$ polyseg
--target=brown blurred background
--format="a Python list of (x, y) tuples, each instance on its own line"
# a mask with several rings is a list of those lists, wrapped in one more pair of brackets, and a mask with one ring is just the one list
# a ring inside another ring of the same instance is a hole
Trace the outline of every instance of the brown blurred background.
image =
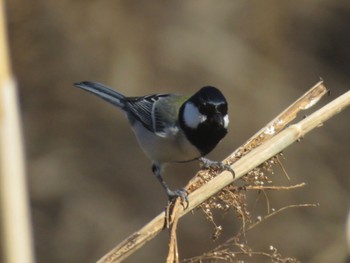
[[(192, 93), (207, 84), (217, 86), (229, 99), (230, 133), (211, 155), (211, 159), (222, 159), (241, 144), (322, 77), (333, 93), (323, 103), (331, 100), (349, 90), (350, 50), (350, 2), (329, 0), (291, 1), (227, 1), (65, 1), (41, 0), (37, 1), (7, 0), (8, 27), (14, 71), (19, 85), (28, 163), (28, 172), (37, 262), (94, 262), (116, 244), (141, 227), (163, 209), (166, 203), (166, 196), (151, 172), (150, 163), (139, 148), (124, 116), (120, 111), (91, 95), (72, 87), (73, 82), (92, 80), (107, 84), (128, 95), (140, 95), (159, 92)], [(289, 210), (265, 222), (248, 235), (249, 244), (257, 251), (267, 251), (270, 245), (275, 245), (284, 256), (294, 256), (303, 262), (341, 262), (346, 255), (344, 228), (347, 212), (350, 206), (349, 194), (350, 182), (350, 113), (348, 109), (285, 151), (285, 167), (292, 179), (289, 183), (277, 167), (272, 179), (277, 185), (307, 182), (307, 187), (298, 190), (270, 193), (271, 206), (277, 208), (290, 204), (305, 203), (320, 203), (320, 207)], [(212, 227), (200, 212), (184, 217), (179, 226), (180, 257), (184, 258), (197, 255), (215, 246), (236, 232), (240, 223), (232, 212), (225, 216), (217, 215), (218, 222), (224, 223), (224, 235), (214, 243), (210, 238)], [(164, 232), (125, 262), (165, 262), (168, 233)], [(198, 167), (197, 163), (168, 166), (165, 178), (173, 188), (185, 185)], [(254, 210), (254, 216), (266, 213), (266, 203), (262, 200)], [(261, 258), (252, 259), (247, 262), (264, 262)]]

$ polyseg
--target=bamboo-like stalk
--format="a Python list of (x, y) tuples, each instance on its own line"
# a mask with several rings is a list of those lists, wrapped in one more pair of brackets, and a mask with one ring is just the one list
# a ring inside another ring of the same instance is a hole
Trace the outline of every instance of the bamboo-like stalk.
[(349, 211), (347, 220), (346, 225), (346, 233), (347, 245), (349, 258), (350, 260), (350, 211)]
[[(181, 217), (196, 207), (211, 196), (215, 194), (223, 188), (230, 184), (275, 155), (281, 152), (287, 147), (304, 136), (313, 129), (323, 125), (324, 122), (350, 105), (350, 90), (348, 92), (339, 97), (296, 124), (292, 125), (248, 153), (237, 161), (231, 166), (235, 172), (235, 177), (229, 172), (225, 171), (214, 178), (189, 195), (189, 206), (185, 209), (181, 206), (176, 206), (174, 213)], [(165, 213), (162, 212), (147, 224), (118, 245), (99, 260), (98, 263), (119, 262), (126, 258), (158, 234), (164, 228)]]
[(0, 233), (3, 250), (3, 260), (0, 262), (13, 263), (29, 263), (34, 262), (32, 245), (27, 193), (26, 182), (24, 168), (23, 148), (15, 82), (13, 81), (10, 66), (6, 36), (5, 22), (4, 3), (0, 0), (0, 218), (1, 228)]

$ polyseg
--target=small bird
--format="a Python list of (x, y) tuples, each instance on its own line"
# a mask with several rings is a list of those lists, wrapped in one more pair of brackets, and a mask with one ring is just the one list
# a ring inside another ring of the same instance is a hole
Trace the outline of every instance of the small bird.
[(163, 169), (165, 164), (175, 162), (186, 162), (195, 160), (199, 160), (205, 168), (213, 167), (233, 172), (231, 168), (226, 164), (214, 161), (204, 158), (205, 155), (212, 151), (222, 138), (226, 135), (229, 122), (227, 101), (222, 93), (217, 88), (210, 86), (203, 87), (192, 96), (187, 96), (175, 94), (156, 94), (137, 97), (127, 97), (112, 89), (102, 84), (95, 82), (84, 81), (73, 85), (94, 94), (124, 111), (129, 121), (139, 143), (144, 152), (152, 161), (152, 171), (165, 190), (169, 200), (179, 197), (188, 202), (186, 191), (184, 189), (172, 190), (168, 187), (162, 176)]

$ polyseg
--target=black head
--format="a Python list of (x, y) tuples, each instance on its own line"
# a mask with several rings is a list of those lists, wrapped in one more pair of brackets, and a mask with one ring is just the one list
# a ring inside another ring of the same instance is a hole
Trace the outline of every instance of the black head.
[(226, 134), (229, 121), (227, 113), (228, 109), (226, 100), (223, 94), (217, 88), (210, 86), (206, 86), (201, 89), (191, 97), (181, 106), (179, 114), (179, 120), (181, 128), (183, 129), (189, 141), (204, 155), (208, 154)]

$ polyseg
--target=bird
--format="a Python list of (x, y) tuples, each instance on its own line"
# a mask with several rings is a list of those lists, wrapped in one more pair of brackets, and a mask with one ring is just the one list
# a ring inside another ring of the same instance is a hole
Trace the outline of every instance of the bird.
[(105, 85), (97, 82), (85, 81), (72, 84), (78, 88), (90, 92), (124, 111), (139, 144), (145, 154), (152, 162), (152, 171), (161, 184), (170, 200), (180, 197), (182, 201), (188, 202), (187, 191), (183, 188), (175, 190), (171, 190), (163, 178), (164, 166), (169, 163), (176, 163), (187, 162), (197, 160), (201, 162), (203, 167), (208, 168), (213, 167), (224, 170), (228, 170), (234, 174), (230, 166), (221, 162), (210, 160), (204, 157), (212, 151), (223, 138), (227, 134), (229, 122), (228, 111), (228, 104), (225, 97), (220, 90), (212, 86), (204, 86), (191, 96), (176, 94), (154, 94), (136, 97), (128, 97)]

